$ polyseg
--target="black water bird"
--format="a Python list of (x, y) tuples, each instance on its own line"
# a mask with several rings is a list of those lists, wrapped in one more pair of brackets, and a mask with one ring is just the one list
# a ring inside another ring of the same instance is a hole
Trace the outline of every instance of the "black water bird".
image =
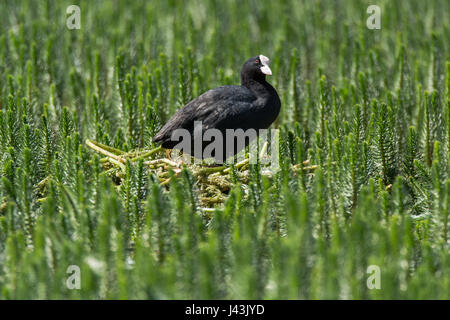
[[(240, 151), (236, 146), (231, 152), (225, 148), (227, 143), (225, 129), (241, 129), (245, 131), (249, 129), (267, 129), (276, 119), (280, 111), (281, 103), (276, 91), (266, 80), (266, 75), (273, 75), (269, 66), (269, 59), (262, 55), (248, 59), (244, 64), (241, 70), (241, 85), (230, 85), (222, 86), (209, 90), (187, 104), (175, 113), (154, 137), (153, 142), (161, 144), (164, 149), (176, 149), (181, 139), (174, 139), (173, 134), (177, 129), (184, 129), (191, 134), (191, 150), (182, 150), (198, 158), (202, 158), (203, 153), (197, 154), (194, 149), (194, 121), (197, 127), (200, 120), (202, 132), (208, 129), (218, 129), (224, 136), (222, 157), (214, 156), (219, 163)], [(202, 152), (210, 142), (201, 140)]]

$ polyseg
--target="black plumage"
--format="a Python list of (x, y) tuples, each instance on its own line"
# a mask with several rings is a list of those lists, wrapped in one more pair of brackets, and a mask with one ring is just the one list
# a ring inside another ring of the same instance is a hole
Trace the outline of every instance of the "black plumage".
[[(162, 147), (169, 149), (175, 148), (179, 141), (171, 141), (172, 133), (177, 129), (185, 129), (189, 131), (192, 137), (191, 150), (182, 150), (198, 158), (198, 155), (194, 154), (194, 121), (202, 121), (202, 130), (217, 129), (224, 134), (224, 160), (241, 150), (236, 149), (230, 153), (225, 151), (225, 129), (232, 129), (267, 129), (276, 119), (280, 111), (281, 103), (276, 91), (266, 80), (266, 75), (271, 75), (271, 71), (268, 65), (268, 58), (261, 55), (248, 59), (241, 69), (241, 85), (230, 85), (217, 87), (206, 92), (190, 102), (176, 112), (154, 137), (153, 142), (162, 144)], [(211, 141), (202, 141), (203, 150)], [(215, 159), (221, 161), (222, 159)]]

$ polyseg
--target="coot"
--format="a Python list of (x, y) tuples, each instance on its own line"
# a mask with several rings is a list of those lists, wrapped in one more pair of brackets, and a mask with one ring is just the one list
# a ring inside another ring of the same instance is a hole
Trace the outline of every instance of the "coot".
[[(280, 112), (281, 102), (276, 91), (266, 80), (266, 75), (272, 74), (269, 64), (269, 60), (264, 54), (247, 59), (241, 70), (241, 85), (228, 85), (209, 90), (187, 104), (175, 113), (154, 137), (153, 142), (161, 144), (164, 149), (179, 149), (197, 158), (203, 158), (205, 149), (212, 141), (221, 145), (222, 151), (213, 150), (212, 155), (217, 162), (221, 163), (241, 150), (243, 146), (236, 142), (236, 137), (243, 131), (266, 129), (274, 122)], [(232, 131), (226, 129), (235, 129), (237, 133), (233, 139), (234, 147), (230, 149), (226, 147), (231, 140), (227, 134)], [(188, 147), (180, 148), (180, 141), (187, 138), (179, 131), (189, 134), (190, 143)], [(202, 135), (209, 129), (217, 129), (213, 133), (214, 138), (209, 139)], [(245, 146), (255, 137), (249, 134), (245, 140)], [(222, 133), (223, 139), (217, 139), (214, 133)], [(200, 138), (200, 148), (194, 147)], [(196, 134), (200, 128), (201, 134)]]

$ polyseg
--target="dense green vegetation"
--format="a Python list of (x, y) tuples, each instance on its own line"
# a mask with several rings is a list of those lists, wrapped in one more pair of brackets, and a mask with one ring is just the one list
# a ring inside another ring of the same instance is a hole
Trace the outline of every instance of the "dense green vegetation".
[[(335, 299), (450, 299), (450, 270), (448, 224), (450, 196), (450, 1), (438, 1), (260, 1), (31, 1), (1, 0), (0, 5), (0, 291), (1, 299), (44, 298), (206, 299), (210, 298)], [(239, 83), (239, 70), (244, 60), (259, 53), (270, 57), (273, 75), (269, 80), (277, 89), (282, 102), (282, 112), (273, 127), (280, 129), (281, 170), (272, 177), (263, 176), (258, 165), (249, 166), (245, 183), (236, 169), (229, 170), (232, 186), (224, 203), (206, 211), (199, 199), (199, 182), (188, 167), (163, 186), (142, 160), (123, 163), (120, 182), (104, 170), (102, 156), (84, 144), (87, 138), (126, 152), (155, 148), (150, 139), (174, 111), (199, 94), (218, 85)], [(375, 3), (381, 7), (381, 31), (366, 28), (367, 6)], [(66, 8), (73, 3), (81, 7), (81, 30), (68, 30)], [(70, 264), (81, 268), (81, 290), (70, 290), (65, 286)], [(378, 265), (381, 272), (381, 289), (369, 290), (366, 284), (369, 265)]]

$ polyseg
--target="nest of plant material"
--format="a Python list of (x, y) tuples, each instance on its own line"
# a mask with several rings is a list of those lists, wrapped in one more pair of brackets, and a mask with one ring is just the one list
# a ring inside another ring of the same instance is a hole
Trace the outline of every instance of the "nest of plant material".
[[(213, 166), (205, 164), (197, 164), (192, 160), (189, 165), (181, 161), (175, 161), (164, 156), (163, 147), (158, 147), (151, 150), (135, 150), (127, 152), (90, 140), (86, 140), (86, 145), (104, 156), (101, 161), (106, 174), (110, 175), (115, 183), (119, 186), (125, 173), (127, 161), (135, 163), (142, 159), (144, 165), (149, 172), (153, 173), (162, 186), (169, 187), (169, 183), (172, 178), (177, 176), (185, 166), (192, 173), (196, 180), (197, 187), (200, 193), (199, 198), (203, 211), (213, 210), (222, 205), (226, 199), (233, 184), (231, 175), (233, 168), (230, 166)], [(235, 178), (245, 187), (249, 182), (249, 166), (250, 160), (247, 154), (247, 158), (234, 164)], [(318, 166), (309, 166), (309, 160), (302, 163), (301, 170), (313, 171)], [(260, 157), (264, 156), (267, 147), (267, 143), (261, 148)], [(299, 165), (291, 167), (295, 171), (299, 171)], [(267, 171), (263, 175), (271, 176), (271, 172)], [(174, 171), (175, 175), (170, 175), (170, 170)]]

